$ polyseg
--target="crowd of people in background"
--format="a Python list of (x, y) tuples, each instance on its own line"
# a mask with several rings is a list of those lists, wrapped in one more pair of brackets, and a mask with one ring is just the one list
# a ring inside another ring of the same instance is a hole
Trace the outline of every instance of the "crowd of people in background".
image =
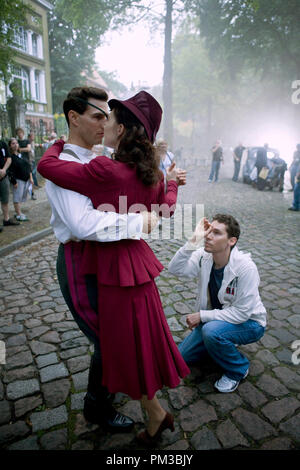
[[(255, 157), (252, 169), (250, 174), (246, 176), (251, 180), (252, 186), (261, 191), (265, 189), (271, 190), (276, 186), (282, 193), (284, 186), (284, 176), (287, 169), (287, 165), (284, 159), (279, 156), (279, 152), (274, 149), (270, 149), (269, 145), (266, 142), (263, 146), (253, 148)], [(290, 174), (291, 189), (289, 191), (294, 191), (294, 198), (292, 206), (287, 209), (295, 212), (300, 210), (300, 144), (297, 144), (293, 156), (293, 161), (289, 168)], [(211, 167), (208, 182), (210, 183), (219, 181), (219, 175), (221, 163), (224, 163), (224, 154), (221, 141), (219, 138), (211, 149), (212, 155)], [(243, 155), (247, 160), (249, 148), (245, 147), (241, 141), (232, 151), (234, 168), (232, 181), (237, 182), (239, 177)]]
[[(7, 144), (4, 140), (0, 140), (0, 197), (3, 216), (3, 226), (18, 226), (21, 222), (25, 222), (29, 220), (27, 216), (21, 210), (21, 205), (30, 197), (34, 202), (37, 198), (34, 190), (40, 188), (37, 177), (36, 156), (36, 151), (39, 147), (45, 151), (58, 139), (56, 132), (52, 132), (49, 137), (44, 137), (44, 143), (36, 143), (34, 132), (30, 132), (26, 139), (24, 129), (16, 128), (16, 137), (11, 138)], [(15, 213), (13, 218), (9, 216), (9, 204), (10, 188), (11, 186), (12, 197)], [(60, 138), (67, 141), (66, 136), (63, 135)], [(0, 232), (2, 232), (2, 227), (0, 227)]]
[(290, 171), (290, 178), (293, 194), (294, 192), (294, 197), (293, 202), (291, 207), (289, 207), (289, 210), (294, 211), (300, 211), (300, 144), (297, 144), (296, 149), (293, 155), (293, 160), (291, 165), (289, 169)]

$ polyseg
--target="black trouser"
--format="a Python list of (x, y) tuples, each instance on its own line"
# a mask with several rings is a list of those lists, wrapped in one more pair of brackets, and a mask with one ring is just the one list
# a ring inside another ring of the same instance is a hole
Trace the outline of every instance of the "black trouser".
[(263, 190), (265, 188), (266, 184), (266, 179), (259, 177), (259, 175), (261, 171), (264, 167), (265, 166), (258, 165), (257, 168), (257, 189), (259, 190)]
[(241, 162), (236, 160), (234, 160), (234, 174), (232, 179), (235, 181), (237, 181), (239, 175)]
[[(60, 287), (62, 294), (69, 309), (80, 329), (94, 345), (94, 353), (91, 359), (88, 382), (88, 387), (87, 391), (96, 399), (102, 400), (109, 396), (107, 388), (101, 385), (102, 375), (102, 366), (101, 353), (99, 339), (95, 332), (88, 326), (76, 311), (71, 298), (68, 282), (64, 250), (64, 245), (60, 244), (58, 251), (57, 264), (57, 274)], [(97, 285), (96, 276), (87, 276), (86, 281), (87, 291), (90, 304), (95, 311), (97, 311)]]

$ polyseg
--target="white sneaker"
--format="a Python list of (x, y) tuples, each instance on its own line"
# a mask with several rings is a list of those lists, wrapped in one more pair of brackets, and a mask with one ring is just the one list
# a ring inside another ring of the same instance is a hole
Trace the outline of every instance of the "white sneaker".
[[(224, 374), (223, 375), (218, 381), (216, 381), (214, 385), (216, 389), (222, 393), (228, 393), (232, 392), (236, 390), (240, 382), (235, 380), (231, 379)], [(250, 369), (248, 369), (241, 380), (246, 378), (248, 374), (249, 370)]]
[(25, 214), (21, 213), (21, 215), (17, 215), (15, 216), (16, 220), (21, 221), (27, 221), (29, 220)]

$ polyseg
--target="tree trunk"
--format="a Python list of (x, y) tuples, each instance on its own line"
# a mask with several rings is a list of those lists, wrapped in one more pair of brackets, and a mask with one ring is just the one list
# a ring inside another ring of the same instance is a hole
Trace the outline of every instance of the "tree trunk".
[(163, 117), (163, 132), (164, 138), (168, 143), (169, 146), (172, 150), (173, 142), (173, 113), (172, 94), (173, 96), (172, 87), (172, 53), (171, 49), (172, 45), (172, 20), (173, 0), (165, 0), (166, 4), (165, 29), (164, 54), (164, 63), (163, 86), (163, 106), (164, 110)]
[(207, 141), (207, 147), (209, 148), (211, 147), (212, 133), (212, 100), (210, 95), (207, 99), (207, 123), (206, 127), (207, 137), (206, 143)]

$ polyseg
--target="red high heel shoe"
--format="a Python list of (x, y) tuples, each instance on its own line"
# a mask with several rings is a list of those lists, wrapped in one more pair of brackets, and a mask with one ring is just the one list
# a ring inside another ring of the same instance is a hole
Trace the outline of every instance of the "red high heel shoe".
[(161, 423), (156, 433), (152, 436), (151, 436), (147, 430), (143, 431), (136, 436), (136, 439), (141, 443), (147, 446), (151, 446), (155, 445), (155, 444), (165, 429), (170, 429), (173, 433), (175, 429), (174, 426), (174, 416), (167, 412), (165, 417), (163, 421)]

